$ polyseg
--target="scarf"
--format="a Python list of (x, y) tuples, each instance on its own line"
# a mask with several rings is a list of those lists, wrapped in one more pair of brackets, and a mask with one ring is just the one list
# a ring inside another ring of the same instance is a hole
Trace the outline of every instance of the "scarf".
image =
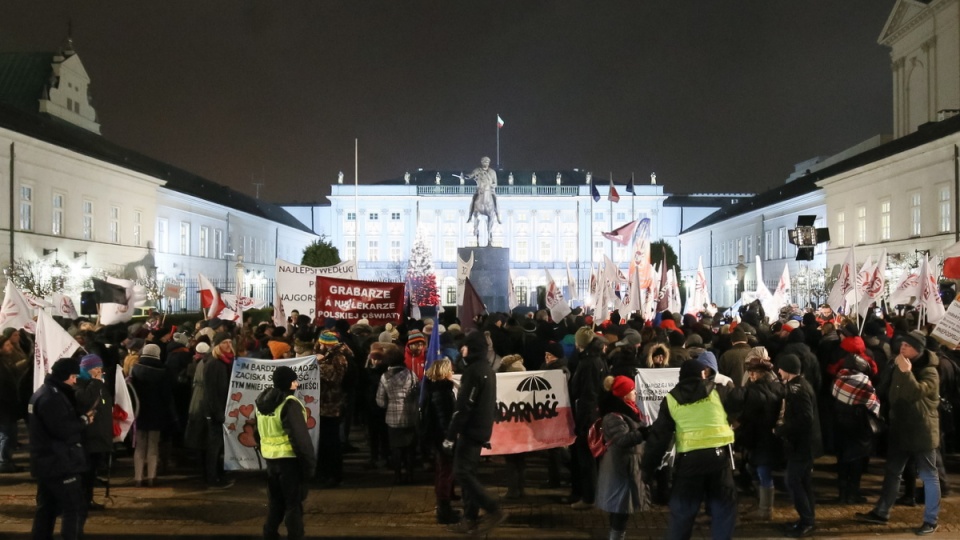
[(851, 405), (864, 405), (870, 412), (879, 417), (880, 405), (877, 395), (869, 379), (865, 374), (853, 370), (841, 369), (838, 373), (832, 389), (832, 396), (841, 403)]

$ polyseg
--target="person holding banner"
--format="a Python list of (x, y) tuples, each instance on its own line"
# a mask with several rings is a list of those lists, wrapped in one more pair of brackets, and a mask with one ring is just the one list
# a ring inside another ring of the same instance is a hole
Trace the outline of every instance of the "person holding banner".
[(317, 462), (306, 421), (307, 413), (305, 406), (295, 395), (298, 384), (297, 376), (293, 369), (287, 366), (279, 366), (272, 375), (272, 387), (264, 390), (255, 400), (257, 428), (256, 434), (261, 454), (267, 462), (269, 507), (266, 521), (263, 527), (263, 537), (267, 540), (279, 540), (279, 526), (282, 521), (286, 524), (288, 539), (297, 540), (304, 538), (303, 503), (307, 496), (306, 479), (311, 478), (315, 472)]
[(728, 539), (733, 537), (737, 514), (736, 489), (733, 478), (733, 460), (731, 447), (735, 436), (727, 421), (727, 415), (708, 368), (696, 360), (687, 360), (682, 364), (678, 383), (661, 402), (658, 417), (650, 429), (641, 465), (644, 479), (653, 478), (675, 435), (676, 449), (674, 481), (669, 504), (670, 512), (669, 526), (665, 538), (674, 539), (687, 539), (691, 536), (695, 518), (705, 499), (711, 514), (711, 537), (715, 539)]

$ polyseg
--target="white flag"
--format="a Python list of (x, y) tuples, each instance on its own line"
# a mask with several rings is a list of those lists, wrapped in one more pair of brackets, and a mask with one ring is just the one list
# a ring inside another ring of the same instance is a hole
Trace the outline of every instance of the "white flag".
[(126, 413), (126, 417), (122, 419), (116, 420), (120, 428), (120, 434), (114, 438), (114, 442), (120, 442), (124, 440), (134, 422), (134, 410), (125, 379), (120, 365), (116, 365), (115, 382), (115, 403), (114, 407), (119, 409)]
[(927, 322), (934, 324), (938, 324), (945, 314), (945, 309), (939, 294), (939, 287), (936, 280), (936, 276), (930, 271), (930, 264), (927, 256), (925, 256), (919, 273), (920, 291), (918, 306), (925, 311)]
[(563, 295), (562, 291), (550, 275), (549, 270), (545, 269), (547, 284), (545, 296), (545, 304), (549, 311), (554, 322), (560, 322), (565, 316), (572, 311)]
[(61, 358), (71, 357), (79, 348), (79, 344), (46, 312), (41, 311), (38, 316), (34, 357), (35, 364), (34, 368), (33, 387), (34, 391), (42, 385), (44, 378), (50, 371), (54, 362)]
[(239, 296), (227, 293), (221, 294), (221, 299), (226, 305), (226, 307), (236, 312), (245, 311), (252, 309), (260, 309), (266, 306), (266, 301), (245, 296)]
[(833, 309), (838, 311), (842, 310), (845, 314), (849, 312), (844, 307), (846, 294), (855, 288), (855, 257), (853, 245), (840, 268), (838, 279), (834, 284), (828, 297), (828, 303)]
[(279, 287), (275, 287), (275, 297), (273, 315), (273, 322), (276, 327), (285, 327), (286, 323), (286, 315), (281, 296), (279, 291)]
[(572, 301), (579, 298), (580, 296), (578, 288), (578, 284), (572, 273), (570, 269), (569, 261), (567, 261), (566, 266), (569, 300)]
[(8, 328), (14, 328), (18, 329), (23, 328), (32, 333), (36, 333), (36, 325), (33, 320), (33, 310), (19, 290), (14, 286), (11, 280), (8, 280), (5, 289), (2, 307), (0, 307), (0, 330)]
[(699, 256), (697, 272), (694, 279), (694, 289), (690, 304), (686, 309), (686, 313), (696, 314), (703, 310), (710, 302), (709, 297), (708, 286), (704, 270), (702, 264), (702, 257)]
[(791, 289), (788, 265), (784, 264), (784, 269), (777, 286), (773, 294), (773, 297), (779, 311), (779, 308), (790, 303), (790, 295)]
[(53, 305), (53, 315), (60, 316), (71, 320), (79, 318), (79, 316), (75, 308), (75, 306), (70, 296), (60, 293), (55, 293), (52, 295)]
[(876, 264), (863, 275), (862, 283), (859, 284), (861, 296), (858, 307), (858, 312), (861, 316), (865, 315), (871, 304), (875, 302), (879, 305), (885, 289), (885, 272), (887, 265), (887, 253), (885, 248)]
[(519, 302), (518, 302), (511, 272), (510, 274), (508, 270), (508, 284), (507, 299), (508, 309), (512, 312), (515, 308), (519, 306)]
[(888, 305), (894, 306), (905, 304), (910, 304), (912, 298), (919, 298), (920, 294), (919, 279), (919, 269), (912, 271), (904, 271), (901, 275), (896, 285), (887, 299)]
[(132, 318), (135, 312), (137, 306), (143, 305), (146, 300), (146, 290), (143, 286), (137, 285), (132, 281), (108, 276), (105, 280), (110, 283), (124, 287), (127, 291), (127, 304), (109, 303), (104, 303), (100, 304), (100, 323), (106, 326), (119, 323), (129, 322)]
[(668, 280), (669, 288), (668, 292), (669, 296), (668, 301), (668, 309), (674, 313), (680, 313), (681, 311), (682, 305), (678, 281), (674, 269), (670, 267), (668, 275)]

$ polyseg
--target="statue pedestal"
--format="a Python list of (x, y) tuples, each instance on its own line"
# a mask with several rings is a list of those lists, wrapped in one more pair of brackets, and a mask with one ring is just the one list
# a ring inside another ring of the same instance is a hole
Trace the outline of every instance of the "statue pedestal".
[(498, 312), (509, 312), (508, 303), (508, 290), (510, 279), (509, 268), (509, 248), (497, 247), (469, 247), (465, 248), (458, 248), (458, 256), (460, 260), (469, 261), (473, 252), (474, 264), (469, 277), (471, 283), (484, 302), (489, 313)]

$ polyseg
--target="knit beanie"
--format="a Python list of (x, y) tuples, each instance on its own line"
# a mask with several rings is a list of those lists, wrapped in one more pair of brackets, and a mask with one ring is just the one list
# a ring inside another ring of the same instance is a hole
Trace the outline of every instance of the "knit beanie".
[(616, 397), (621, 398), (627, 395), (631, 392), (635, 390), (635, 382), (628, 377), (620, 375), (615, 377), (613, 384), (611, 387), (611, 393)]
[(336, 333), (332, 331), (327, 330), (327, 331), (322, 332), (318, 341), (319, 344), (327, 346), (335, 346), (339, 344), (339, 339)]
[(88, 371), (92, 369), (98, 368), (103, 368), (103, 361), (98, 355), (94, 354), (89, 354), (84, 356), (83, 356), (80, 362), (80, 368)]
[(902, 342), (907, 343), (919, 353), (923, 354), (926, 343), (926, 337), (920, 330), (914, 330), (909, 333), (901, 337)]
[(575, 334), (575, 345), (581, 349), (585, 349), (596, 337), (596, 335), (592, 329), (586, 326), (584, 326), (577, 330)]
[(297, 380), (297, 376), (293, 369), (287, 366), (280, 366), (273, 372), (272, 379), (274, 388), (284, 391), (289, 391), (293, 382)]
[(545, 352), (549, 353), (557, 358), (564, 358), (564, 353), (563, 348), (561, 344), (556, 342), (550, 342), (545, 345)]
[(69, 379), (70, 375), (78, 375), (80, 372), (80, 366), (78, 362), (71, 358), (61, 358), (54, 363), (51, 370), (51, 374), (55, 380), (63, 382)]
[(223, 341), (230, 339), (230, 335), (225, 332), (217, 332), (213, 337), (211, 343), (211, 347), (215, 347)]
[(407, 340), (407, 344), (411, 345), (418, 342), (422, 343), (426, 343), (426, 339), (423, 334), (417, 330), (412, 330), (408, 333)]
[(144, 358), (152, 358), (157, 360), (161, 359), (160, 358), (161, 351), (158, 345), (150, 343), (144, 346), (139, 357)]
[(777, 368), (789, 374), (798, 375), (801, 373), (801, 362), (799, 356), (792, 354), (784, 354), (777, 359)]

